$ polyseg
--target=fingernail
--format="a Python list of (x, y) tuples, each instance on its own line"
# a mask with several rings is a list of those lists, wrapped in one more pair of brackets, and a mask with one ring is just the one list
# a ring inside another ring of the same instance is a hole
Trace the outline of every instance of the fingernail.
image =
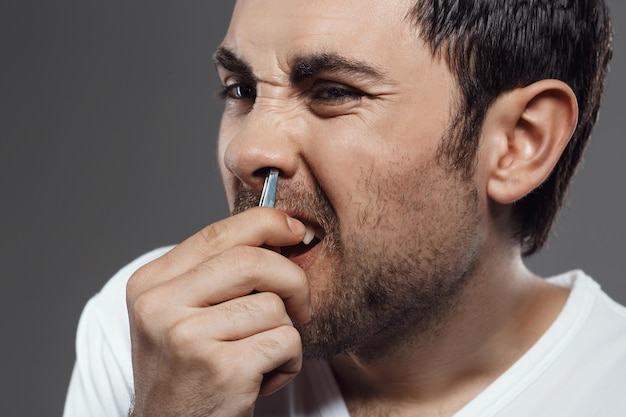
[(295, 235), (302, 235), (307, 233), (305, 225), (303, 223), (296, 219), (291, 217), (287, 217), (287, 222), (290, 229)]

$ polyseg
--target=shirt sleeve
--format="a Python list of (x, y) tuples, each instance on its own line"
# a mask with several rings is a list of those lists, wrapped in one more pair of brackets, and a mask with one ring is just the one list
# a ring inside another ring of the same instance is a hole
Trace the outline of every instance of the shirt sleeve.
[(133, 381), (131, 348), (128, 318), (126, 307), (126, 283), (133, 272), (143, 265), (167, 252), (171, 248), (162, 248), (144, 255), (122, 269), (86, 304), (79, 321), (76, 338), (76, 358), (66, 398), (63, 417), (124, 417), (128, 415), (133, 397)]
[(65, 403), (64, 417), (84, 417), (127, 416), (130, 408), (132, 389), (132, 366), (130, 362), (130, 352), (123, 352), (123, 345), (127, 344), (122, 340), (111, 340), (111, 336), (103, 327), (98, 316), (98, 298), (93, 298), (86, 306), (80, 319), (76, 341), (76, 359)]

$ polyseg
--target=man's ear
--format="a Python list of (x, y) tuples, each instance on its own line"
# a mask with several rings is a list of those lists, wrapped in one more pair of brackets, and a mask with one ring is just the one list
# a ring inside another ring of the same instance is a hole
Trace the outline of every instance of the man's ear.
[(557, 80), (541, 80), (526, 87), (513, 89), (503, 94), (495, 100), (488, 110), (483, 126), (481, 160), (487, 164), (487, 192), (489, 197), (495, 201), (504, 204), (511, 203), (522, 198), (544, 182), (556, 164), (576, 128), (578, 115), (578, 104), (575, 96), (569, 85)]

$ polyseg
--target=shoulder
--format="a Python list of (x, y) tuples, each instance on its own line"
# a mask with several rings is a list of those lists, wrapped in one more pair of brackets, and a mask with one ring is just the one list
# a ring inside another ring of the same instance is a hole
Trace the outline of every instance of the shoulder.
[[(588, 385), (594, 381), (601, 386), (612, 387), (608, 390), (616, 390), (626, 392), (626, 380), (623, 376), (626, 372), (626, 308), (612, 299), (603, 291), (598, 283), (581, 271), (573, 271), (550, 279), (558, 285), (564, 285), (572, 288), (570, 297), (562, 313), (563, 318), (570, 319), (555, 322), (568, 328), (572, 336), (568, 348), (563, 351), (563, 357), (570, 359), (570, 363), (577, 369), (577, 375), (585, 375), (584, 384)], [(626, 397), (621, 396), (620, 400), (626, 407)], [(561, 338), (559, 342), (564, 343), (568, 338)]]
[(581, 270), (573, 270), (547, 279), (553, 284), (572, 289), (568, 304), (577, 304), (577, 308), (586, 307), (591, 315), (602, 315), (606, 318), (612, 318), (611, 322), (626, 324), (626, 307), (616, 302), (605, 293), (598, 282)]
[(458, 417), (474, 416), (489, 417), (501, 416), (514, 417), (537, 416), (553, 417), (557, 416), (580, 417), (595, 416), (614, 417), (626, 415), (626, 380), (624, 376), (626, 372), (626, 309), (607, 296), (602, 290), (600, 285), (582, 271), (576, 270), (547, 279), (551, 283), (570, 289), (569, 297), (560, 314), (549, 328), (525, 354), (490, 386), (458, 413)]
[(112, 298), (118, 299), (117, 295), (121, 293), (125, 294), (127, 282), (134, 272), (144, 265), (160, 257), (170, 251), (174, 247), (172, 246), (155, 249), (137, 258), (122, 268), (106, 283), (102, 289), (94, 298), (106, 303)]
[(98, 293), (91, 298), (87, 304), (83, 313), (83, 319), (89, 319), (101, 329), (104, 333), (108, 333), (116, 339), (122, 339), (127, 338), (129, 333), (128, 324), (128, 316), (126, 306), (126, 286), (128, 281), (134, 272), (144, 265), (160, 257), (172, 249), (172, 246), (155, 249), (137, 258), (119, 270), (103, 287)]
[[(168, 252), (173, 247), (163, 247), (149, 252), (137, 258), (122, 268), (103, 286), (101, 290), (88, 301), (83, 311), (79, 325), (79, 333), (87, 327), (90, 332), (98, 331), (104, 339), (109, 339), (118, 343), (129, 338), (128, 317), (126, 306), (126, 285), (129, 279), (135, 271), (144, 265)], [(123, 346), (124, 342), (119, 344)]]
[(128, 281), (132, 274), (142, 266), (154, 260), (168, 252), (172, 246), (155, 249), (137, 258), (122, 268), (114, 275), (109, 280), (102, 288), (102, 289), (89, 300), (85, 308), (83, 315), (87, 314), (96, 319), (100, 318), (105, 320), (105, 322), (110, 324), (117, 323), (127, 323), (128, 320), (125, 301), (126, 297), (126, 286)]

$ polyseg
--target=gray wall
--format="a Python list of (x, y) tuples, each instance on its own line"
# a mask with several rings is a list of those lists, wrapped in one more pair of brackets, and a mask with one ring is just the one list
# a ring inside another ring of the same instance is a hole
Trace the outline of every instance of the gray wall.
[[(0, 416), (60, 415), (74, 357), (73, 338), (81, 307), (117, 269), (146, 250), (179, 241), (205, 225), (228, 214), (213, 160), (220, 103), (213, 98), (218, 86), (210, 58), (227, 25), (230, 2), (141, 0), (100, 2), (68, 0), (47, 1), (3, 0), (0, 6), (0, 309), (2, 362)], [(610, 0), (614, 13), (617, 45), (601, 119), (582, 169), (575, 182), (570, 201), (548, 250), (530, 262), (543, 275), (577, 267), (592, 273), (615, 298), (626, 304), (626, 284), (618, 264), (624, 248), (624, 169), (621, 164), (625, 148), (623, 137), (626, 55), (626, 9), (622, 0)]]

